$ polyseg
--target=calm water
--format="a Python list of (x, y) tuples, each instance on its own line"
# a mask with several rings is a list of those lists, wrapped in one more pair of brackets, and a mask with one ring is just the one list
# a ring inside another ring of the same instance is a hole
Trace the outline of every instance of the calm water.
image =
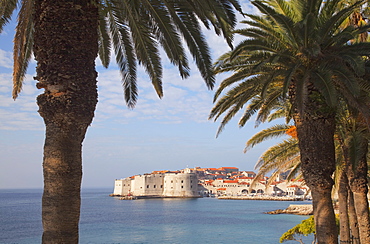
[[(160, 199), (125, 201), (110, 197), (111, 189), (85, 189), (82, 193), (82, 200), (80, 230), (80, 243), (125, 243), (129, 244), (150, 243), (192, 244), (197, 243), (237, 243), (270, 244), (279, 243), (279, 237), (286, 231), (307, 217), (291, 215), (267, 215), (262, 212), (285, 208), (293, 202), (221, 200), (211, 198), (193, 199)], [(0, 243), (20, 243), (29, 244), (41, 242), (42, 229), (41, 222), (41, 190), (0, 190)], [(284, 243), (298, 243), (292, 241)]]

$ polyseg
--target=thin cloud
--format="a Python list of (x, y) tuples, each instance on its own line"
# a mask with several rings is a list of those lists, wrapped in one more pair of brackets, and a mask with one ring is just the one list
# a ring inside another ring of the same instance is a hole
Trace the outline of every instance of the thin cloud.
[(0, 67), (7, 68), (7, 69), (11, 69), (13, 65), (12, 52), (7, 51), (0, 49)]
[[(95, 114), (93, 126), (99, 127), (109, 126), (113, 123), (129, 123), (133, 121), (145, 121), (154, 120), (159, 123), (175, 123), (192, 122), (203, 123), (208, 121), (207, 119), (209, 112), (213, 105), (213, 91), (209, 91), (200, 74), (196, 67), (191, 55), (188, 55), (191, 71), (191, 76), (186, 79), (181, 79), (177, 67), (173, 66), (165, 55), (162, 55), (163, 68), (163, 79), (164, 97), (160, 100), (153, 87), (147, 74), (144, 72), (142, 67), (138, 67), (138, 75), (137, 79), (139, 94), (137, 105), (134, 110), (128, 109), (124, 101), (123, 89), (121, 83), (121, 78), (113, 57), (109, 69), (102, 68), (100, 60), (96, 59), (97, 69), (99, 73), (98, 80), (99, 100)], [(2, 111), (2, 124), (1, 128), (29, 128), (33, 121), (36, 117), (41, 120), (37, 112), (36, 97), (43, 91), (37, 89), (35, 86), (36, 81), (33, 80), (34, 67), (30, 67), (24, 83), (23, 91), (15, 102), (11, 99), (11, 87), (12, 85), (10, 72), (0, 74), (0, 100)], [(209, 43), (214, 61), (221, 55), (230, 50), (223, 37), (215, 35), (213, 30), (204, 32)], [(0, 68), (7, 69), (12, 69), (12, 52), (0, 49)], [(255, 13), (255, 8), (248, 3), (242, 3), (243, 10), (247, 13)], [(10, 114), (19, 114), (19, 117), (15, 116), (11, 117), (3, 115), (6, 110)], [(217, 76), (217, 85), (219, 82), (222, 76)], [(13, 121), (19, 119), (16, 126)], [(238, 20), (242, 20), (241, 15)], [(33, 59), (30, 63), (34, 63)]]

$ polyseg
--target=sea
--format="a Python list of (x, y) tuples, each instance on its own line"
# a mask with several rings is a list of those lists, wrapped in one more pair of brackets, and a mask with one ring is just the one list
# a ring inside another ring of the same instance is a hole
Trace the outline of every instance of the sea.
[[(82, 198), (80, 225), (80, 244), (86, 244), (154, 244), (161, 243), (178, 244), (229, 243), (272, 244), (279, 243), (279, 239), (282, 234), (302, 221), (306, 216), (290, 215), (286, 214), (274, 215), (265, 214), (264, 212), (286, 208), (291, 204), (307, 204), (311, 202), (270, 201), (250, 200), (223, 200), (215, 198), (205, 198), (185, 199), (175, 198), (155, 199), (121, 200), (116, 197), (109, 197), (113, 189), (83, 189), (81, 194)], [(0, 190), (0, 244), (26, 244), (41, 243), (42, 230), (41, 217), (41, 203), (42, 189), (23, 189), (11, 190)], [(310, 244), (313, 239), (313, 235), (303, 238)], [(287, 241), (283, 243), (298, 243), (295, 241)]]

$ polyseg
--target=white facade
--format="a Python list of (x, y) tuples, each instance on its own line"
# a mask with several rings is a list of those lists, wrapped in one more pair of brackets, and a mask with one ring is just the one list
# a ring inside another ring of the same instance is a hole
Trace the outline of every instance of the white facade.
[(126, 195), (130, 194), (131, 188), (132, 183), (131, 178), (127, 178), (123, 179), (115, 180), (115, 185), (113, 195)]
[(198, 196), (198, 180), (196, 175), (192, 173), (167, 173), (169, 174), (165, 174), (164, 183), (164, 189), (163, 194), (164, 196), (177, 197), (187, 197)]
[(117, 180), (115, 182), (115, 186), (113, 195), (120, 196), (125, 196), (129, 195), (138, 196), (150, 196), (173, 197), (199, 197), (198, 188), (198, 180), (196, 175), (189, 170), (186, 170), (182, 173), (170, 173), (152, 174), (138, 175), (133, 177)]
[(148, 174), (144, 175), (139, 175), (134, 177), (133, 182), (133, 186), (131, 189), (131, 194), (137, 196), (155, 196), (162, 195), (163, 189), (163, 185), (164, 175), (162, 174)]

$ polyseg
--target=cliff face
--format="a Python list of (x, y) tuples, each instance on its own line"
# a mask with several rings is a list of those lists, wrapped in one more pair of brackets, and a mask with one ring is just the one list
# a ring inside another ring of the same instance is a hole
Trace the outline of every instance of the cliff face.
[(287, 214), (306, 215), (312, 215), (313, 213), (313, 208), (312, 204), (305, 204), (301, 205), (295, 204), (294, 205), (292, 204), (286, 209), (280, 209), (268, 212), (265, 213), (270, 214)]

